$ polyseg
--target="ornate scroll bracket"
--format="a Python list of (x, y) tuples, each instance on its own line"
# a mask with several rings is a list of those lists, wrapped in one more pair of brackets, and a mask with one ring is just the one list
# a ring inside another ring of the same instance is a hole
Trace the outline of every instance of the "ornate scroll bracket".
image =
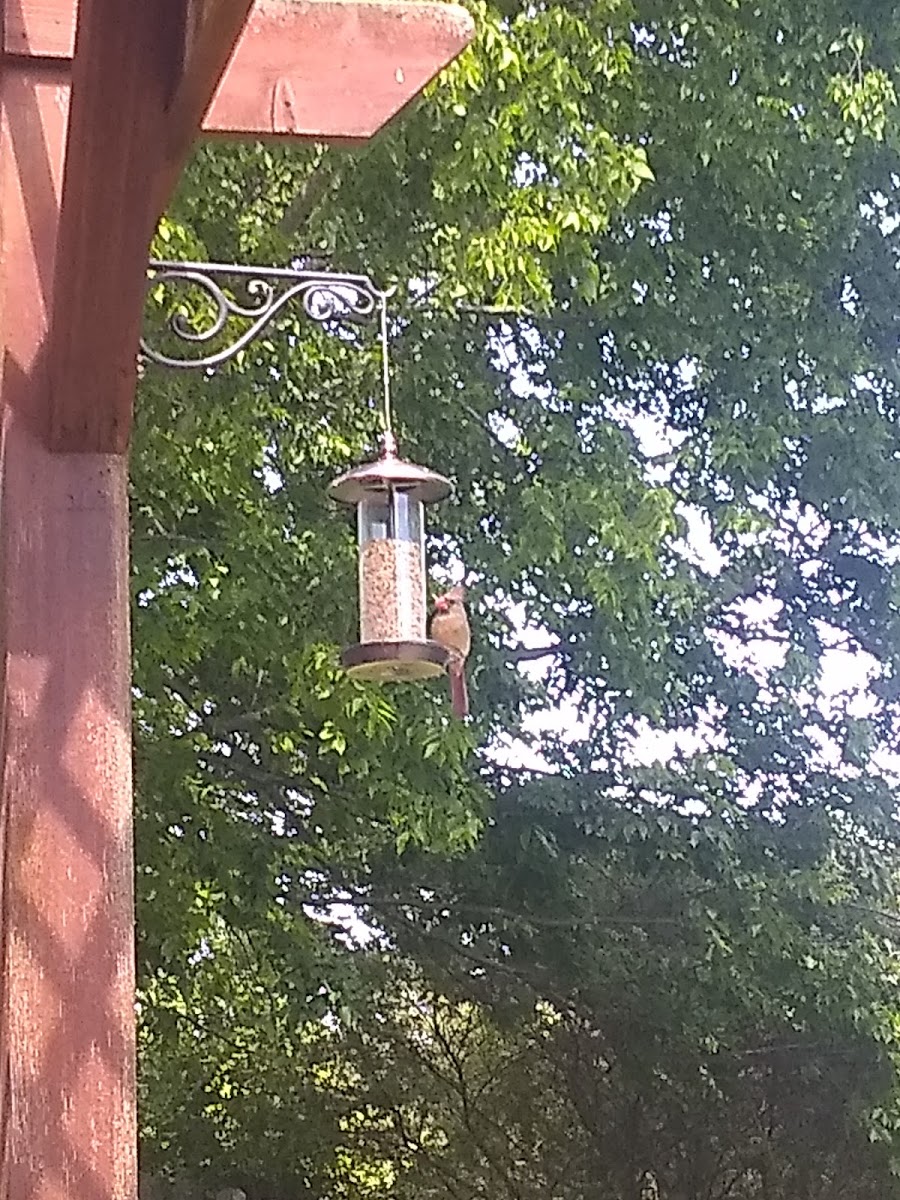
[(231, 264), (150, 260), (148, 271), (148, 290), (161, 286), (184, 289), (196, 311), (192, 319), (186, 304), (174, 308), (165, 322), (164, 335), (185, 345), (185, 354), (174, 356), (154, 346), (145, 335), (140, 341), (140, 353), (149, 361), (167, 367), (186, 369), (212, 369), (231, 359), (255, 339), (286, 306), (296, 299), (307, 317), (320, 324), (343, 320), (365, 320), (374, 317), (388, 294), (380, 290), (367, 276), (316, 270), (259, 267)]

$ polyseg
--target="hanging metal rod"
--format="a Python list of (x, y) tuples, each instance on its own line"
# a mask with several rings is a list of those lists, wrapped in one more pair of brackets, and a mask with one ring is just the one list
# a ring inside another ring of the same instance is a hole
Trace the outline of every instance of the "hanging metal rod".
[[(148, 290), (158, 286), (189, 289), (198, 298), (209, 303), (211, 309), (198, 326), (196, 315), (193, 321), (183, 305), (174, 309), (165, 323), (165, 332), (185, 345), (185, 355), (173, 356), (155, 347), (146, 335), (140, 341), (142, 357), (161, 366), (183, 369), (212, 369), (231, 359), (263, 332), (276, 315), (296, 298), (306, 317), (320, 324), (343, 320), (367, 320), (379, 313), (389, 292), (382, 292), (368, 276), (320, 270), (252, 266), (236, 264), (151, 260), (148, 266)], [(230, 338), (224, 346), (219, 344), (223, 335)], [(228, 330), (233, 321), (240, 326), (235, 330)]]

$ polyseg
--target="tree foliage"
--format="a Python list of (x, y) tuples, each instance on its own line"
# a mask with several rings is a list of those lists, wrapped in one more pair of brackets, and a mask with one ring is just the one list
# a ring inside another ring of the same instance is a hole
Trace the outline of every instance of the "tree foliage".
[[(309, 253), (397, 284), (390, 343), (402, 449), (456, 479), (455, 499), (435, 512), (430, 547), (436, 580), (466, 564), (477, 612), (471, 724), (452, 722), (442, 686), (375, 688), (352, 683), (337, 668), (337, 646), (354, 638), (355, 553), (351, 521), (324, 498), (327, 480), (374, 449), (380, 370), (371, 330), (318, 328), (296, 313), (215, 376), (146, 373), (139, 398), (133, 500), (144, 1167), (158, 1188), (177, 1178), (190, 1195), (239, 1186), (254, 1200), (301, 1196), (596, 1197), (876, 1198), (894, 1195), (898, 1086), (896, 845), (891, 766), (898, 725), (897, 240), (896, 13), (890, 4), (752, 4), (739, 0), (587, 0), (531, 5), (473, 3), (479, 41), (413, 111), (364, 149), (203, 147), (157, 239), (164, 256), (280, 262)], [(521, 646), (521, 625), (538, 630), (547, 654)], [(863, 666), (867, 688), (841, 678)], [(518, 766), (502, 750), (519, 738)], [(565, 727), (545, 720), (561, 704)]]

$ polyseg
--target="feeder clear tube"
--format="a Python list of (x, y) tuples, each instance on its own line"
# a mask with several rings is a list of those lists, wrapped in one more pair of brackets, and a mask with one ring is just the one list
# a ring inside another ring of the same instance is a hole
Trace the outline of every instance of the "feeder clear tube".
[(422, 502), (405, 490), (390, 488), (384, 491), (371, 493), (358, 504), (360, 635), (361, 643), (424, 641), (426, 637), (426, 583), (424, 541), (424, 511)]

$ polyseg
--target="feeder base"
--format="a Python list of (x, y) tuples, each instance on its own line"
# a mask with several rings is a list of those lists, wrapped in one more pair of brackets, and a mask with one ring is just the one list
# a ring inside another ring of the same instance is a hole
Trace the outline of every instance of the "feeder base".
[(445, 671), (449, 657), (445, 648), (435, 641), (370, 642), (357, 644), (345, 648), (341, 656), (341, 661), (348, 674), (357, 679), (380, 682), (393, 682), (416, 681), (438, 676)]

